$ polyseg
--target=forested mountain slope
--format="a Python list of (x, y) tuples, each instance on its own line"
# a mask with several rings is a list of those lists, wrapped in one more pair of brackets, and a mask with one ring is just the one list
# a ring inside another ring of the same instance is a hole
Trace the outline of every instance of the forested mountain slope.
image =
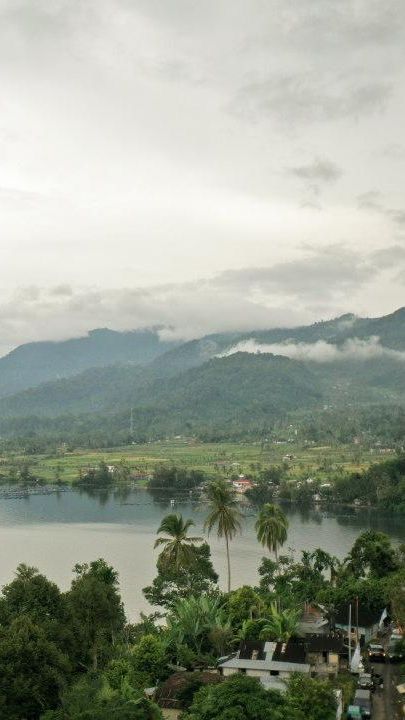
[(118, 363), (148, 363), (162, 353), (179, 343), (161, 341), (157, 330), (139, 330), (131, 332), (118, 332), (107, 329), (91, 330), (87, 336), (72, 339), (61, 342), (39, 342), (22, 345), (0, 359), (0, 396), (9, 395), (51, 380), (72, 376), (92, 367), (103, 367)]
[[(10, 394), (0, 399), (0, 431), (6, 435), (19, 433), (21, 428), (36, 428), (33, 418), (37, 418), (38, 429), (49, 418), (63, 418), (63, 428), (80, 426), (127, 427), (131, 407), (138, 427), (148, 436), (193, 432), (197, 434), (215, 426), (217, 434), (235, 428), (239, 435), (266, 427), (290, 411), (335, 410), (381, 405), (405, 406), (405, 309), (383, 318), (363, 319), (348, 315), (329, 321), (294, 329), (278, 329), (245, 333), (221, 333), (178, 345), (162, 343), (156, 331), (125, 333), (102, 331), (90, 333), (88, 337), (61, 343), (41, 343), (21, 347), (0, 361), (0, 391), (7, 387)], [(56, 367), (65, 368), (66, 376), (12, 394), (13, 381), (23, 383), (30, 377), (56, 373)], [(37, 357), (30, 371), (26, 359)], [(42, 359), (50, 346), (49, 357), (42, 367)]]

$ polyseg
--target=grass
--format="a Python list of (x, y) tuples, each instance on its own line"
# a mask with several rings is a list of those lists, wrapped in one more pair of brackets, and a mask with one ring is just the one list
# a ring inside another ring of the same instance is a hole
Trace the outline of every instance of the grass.
[[(275, 464), (288, 463), (288, 476), (292, 479), (305, 475), (314, 475), (321, 479), (326, 478), (330, 472), (341, 468), (348, 471), (359, 471), (365, 468), (374, 460), (381, 459), (377, 454), (354, 445), (338, 446), (301, 446), (297, 444), (249, 443), (232, 443), (202, 444), (186, 438), (140, 445), (135, 445), (107, 450), (92, 450), (78, 449), (70, 452), (63, 448), (52, 454), (34, 455), (25, 455), (21, 453), (0, 455), (0, 474), (6, 479), (25, 464), (29, 466), (31, 472), (48, 482), (54, 482), (58, 478), (64, 481), (71, 482), (77, 478), (81, 470), (97, 466), (100, 461), (113, 465), (124, 458), (135, 475), (147, 475), (153, 472), (155, 466), (160, 463), (170, 463), (204, 471), (209, 475), (255, 474), (261, 469)], [(292, 455), (292, 459), (285, 460), (286, 455)]]

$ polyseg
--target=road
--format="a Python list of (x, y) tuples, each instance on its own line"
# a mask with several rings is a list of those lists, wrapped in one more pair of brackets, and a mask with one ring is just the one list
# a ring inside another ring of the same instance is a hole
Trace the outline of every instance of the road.
[(382, 675), (384, 683), (382, 688), (376, 690), (373, 697), (373, 720), (400, 720), (403, 718), (398, 701), (398, 694), (396, 690), (396, 685), (398, 682), (398, 673), (397, 666), (387, 663), (373, 663), (373, 668), (375, 672)]

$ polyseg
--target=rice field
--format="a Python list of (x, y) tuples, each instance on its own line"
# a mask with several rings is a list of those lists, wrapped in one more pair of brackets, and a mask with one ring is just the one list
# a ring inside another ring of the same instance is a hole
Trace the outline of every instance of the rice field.
[(17, 453), (0, 456), (0, 474), (4, 481), (16, 474), (24, 465), (28, 465), (29, 471), (47, 482), (63, 481), (72, 482), (86, 469), (96, 467), (102, 460), (109, 465), (114, 465), (123, 460), (128, 464), (133, 475), (141, 478), (152, 473), (157, 464), (166, 463), (201, 470), (211, 476), (254, 475), (267, 466), (285, 463), (291, 479), (304, 475), (317, 474), (318, 477), (325, 477), (332, 471), (343, 469), (349, 471), (356, 471), (366, 468), (371, 462), (383, 459), (380, 455), (381, 451), (364, 449), (356, 445), (324, 446), (302, 446), (292, 443), (259, 443), (252, 442), (205, 444), (186, 439), (179, 438), (174, 440), (127, 446), (121, 448), (93, 450), (78, 449), (71, 452), (62, 447), (52, 454), (34, 455), (25, 455)]

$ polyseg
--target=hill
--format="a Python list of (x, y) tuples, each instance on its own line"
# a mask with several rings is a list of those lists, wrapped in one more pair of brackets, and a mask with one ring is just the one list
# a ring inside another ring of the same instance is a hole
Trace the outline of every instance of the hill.
[(320, 399), (315, 376), (300, 363), (281, 357), (238, 353), (225, 358), (217, 358), (177, 376), (159, 377), (150, 368), (132, 367), (114, 367), (90, 370), (71, 378), (47, 383), (40, 386), (0, 400), (0, 410), (3, 417), (23, 417), (31, 415), (50, 417), (68, 413), (75, 415), (94, 412), (112, 413), (124, 408), (129, 411), (131, 407), (139, 414), (144, 410), (159, 415), (171, 414), (179, 419), (178, 428), (183, 421), (196, 423), (214, 418), (226, 422), (241, 413), (253, 418), (275, 417), (283, 411), (309, 405)]
[(157, 329), (149, 329), (130, 332), (119, 332), (107, 329), (97, 329), (89, 332), (87, 336), (59, 342), (38, 342), (21, 345), (0, 359), (0, 396), (10, 395), (51, 380), (72, 376), (90, 368), (107, 366), (118, 363), (127, 363), (140, 364), (149, 362), (178, 343), (161, 341)]
[(401, 308), (392, 314), (378, 318), (359, 318), (352, 314), (347, 314), (331, 320), (318, 322), (311, 325), (292, 328), (278, 328), (235, 333), (219, 333), (210, 335), (178, 345), (155, 360), (154, 365), (159, 369), (174, 371), (179, 371), (197, 366), (218, 355), (230, 351), (234, 348), (238, 351), (238, 346), (252, 341), (259, 345), (277, 345), (289, 343), (313, 345), (322, 342), (341, 347), (349, 340), (359, 340), (365, 342), (374, 338), (378, 338), (381, 345), (389, 350), (405, 351), (405, 308)]
[[(345, 408), (405, 407), (405, 308), (385, 317), (370, 319), (349, 315), (308, 326), (241, 333), (220, 333), (182, 344), (162, 343), (154, 330), (123, 333), (103, 330), (91, 332), (88, 337), (61, 343), (41, 343), (23, 346), (0, 360), (0, 389), (7, 387), (9, 394), (0, 398), (0, 432), (5, 436), (61, 432), (68, 436), (99, 431), (127, 442), (129, 416), (132, 408), (137, 437), (152, 438), (178, 433), (214, 437), (241, 437), (245, 434), (260, 433), (291, 412), (310, 415), (325, 410), (341, 415)], [(56, 367), (66, 375), (13, 394), (12, 381), (22, 384), (31, 378), (56, 372)], [(40, 359), (46, 356), (50, 347), (48, 360), (41, 367)], [(31, 370), (27, 358), (32, 362)]]

